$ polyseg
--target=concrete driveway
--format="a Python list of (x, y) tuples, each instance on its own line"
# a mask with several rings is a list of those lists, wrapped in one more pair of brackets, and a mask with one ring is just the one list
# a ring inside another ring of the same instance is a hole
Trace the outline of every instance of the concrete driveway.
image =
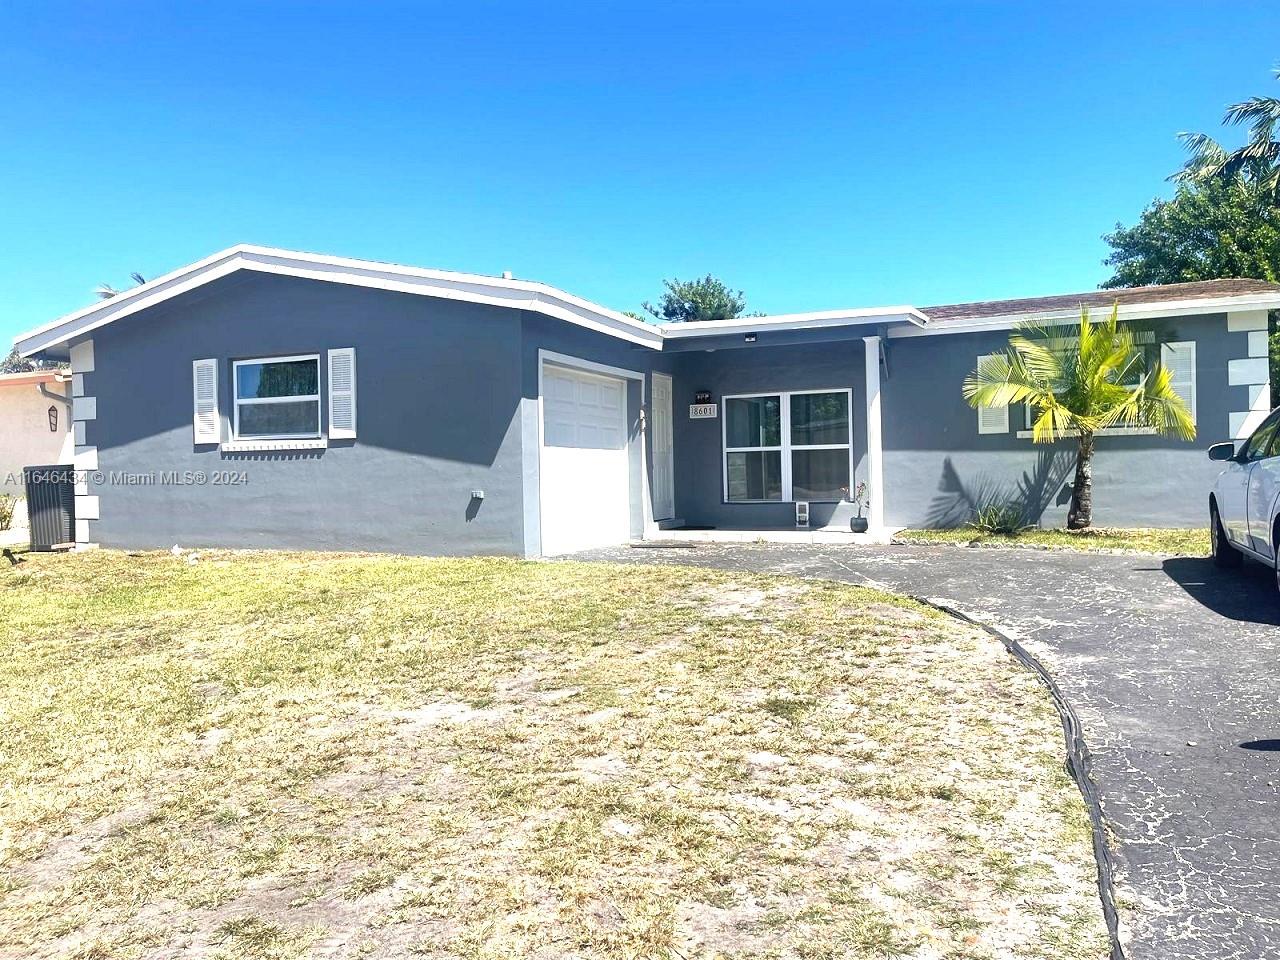
[(1046, 667), (1080, 718), (1114, 854), (1122, 939), (1132, 960), (1280, 957), (1280, 606), (1269, 571), (1250, 563), (1240, 572), (1217, 571), (1209, 560), (959, 547), (878, 547), (700, 544), (596, 551), (576, 557), (638, 563), (676, 563), (837, 579), (945, 602), (1021, 641)]

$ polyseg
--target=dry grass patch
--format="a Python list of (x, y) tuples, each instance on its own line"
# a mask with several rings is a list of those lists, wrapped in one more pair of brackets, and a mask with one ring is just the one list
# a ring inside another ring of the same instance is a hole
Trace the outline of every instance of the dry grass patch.
[(902, 530), (893, 536), (895, 541), (930, 544), (979, 544), (1090, 551), (1130, 551), (1162, 555), (1207, 556), (1209, 552), (1209, 534), (1207, 529), (1151, 528), (1094, 528), (1079, 530), (1030, 528), (1015, 535), (986, 534), (969, 526), (951, 529)]
[(208, 957), (983, 957), (1092, 958), (1106, 955), (1085, 813), (1062, 767), (1059, 723), (1043, 690), (989, 638), (913, 603), (856, 587), (674, 568), (272, 553), (204, 553), (200, 560), (106, 552), (65, 557), (37, 556), (0, 575), (0, 826), (3, 830), (0, 955), (135, 958)]

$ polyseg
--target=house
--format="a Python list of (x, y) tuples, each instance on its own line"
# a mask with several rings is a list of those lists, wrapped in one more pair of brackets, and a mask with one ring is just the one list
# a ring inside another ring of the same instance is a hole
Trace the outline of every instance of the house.
[(0, 375), (0, 493), (22, 498), (24, 494), (23, 471), (24, 467), (69, 463), (73, 456), (69, 388), (70, 374), (47, 369), (28, 372)]
[(1246, 435), (1268, 409), (1267, 311), (1280, 308), (1280, 284), (1227, 280), (1055, 297), (928, 307), (892, 306), (660, 326), (636, 320), (544, 284), (240, 245), (23, 335), (16, 342), (22, 355), (69, 360), (73, 374), (77, 543), (133, 548), (173, 545), (365, 549), (430, 554), (555, 554), (638, 537), (673, 523), (744, 529), (795, 529), (797, 502), (808, 503), (810, 524), (846, 524), (848, 490), (866, 481), (872, 528), (960, 523), (988, 499), (1017, 500), (1046, 522), (1062, 521), (1073, 456), (1072, 444), (1033, 445), (1022, 408), (975, 411), (961, 397), (961, 382), (982, 356), (1000, 349), (1018, 320), (1074, 321), (1083, 302), (1103, 314), (1118, 300), (1122, 319), (1142, 321), (1199, 423), (1195, 443), (1157, 437), (1141, 427), (1111, 430), (1097, 442), (1095, 516), (1101, 524), (1168, 526), (1203, 524), (1213, 466), (1201, 452), (1209, 442)]

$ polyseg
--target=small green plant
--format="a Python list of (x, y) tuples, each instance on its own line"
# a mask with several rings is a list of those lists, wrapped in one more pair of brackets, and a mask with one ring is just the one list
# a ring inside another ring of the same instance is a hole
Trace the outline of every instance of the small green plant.
[(11, 529), (12, 524), (16, 509), (16, 499), (11, 495), (5, 494), (0, 496), (0, 531), (7, 531)]
[(1016, 537), (1031, 526), (1026, 523), (1025, 511), (1019, 504), (1006, 502), (986, 504), (977, 510), (970, 525), (981, 534)]

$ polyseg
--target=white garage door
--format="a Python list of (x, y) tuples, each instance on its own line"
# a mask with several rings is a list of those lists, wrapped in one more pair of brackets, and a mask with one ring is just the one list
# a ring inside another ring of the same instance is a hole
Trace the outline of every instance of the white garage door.
[(626, 386), (623, 380), (547, 365), (543, 372), (543, 441), (540, 476), (542, 554), (552, 555), (625, 542), (630, 537), (629, 482), (626, 418)]

